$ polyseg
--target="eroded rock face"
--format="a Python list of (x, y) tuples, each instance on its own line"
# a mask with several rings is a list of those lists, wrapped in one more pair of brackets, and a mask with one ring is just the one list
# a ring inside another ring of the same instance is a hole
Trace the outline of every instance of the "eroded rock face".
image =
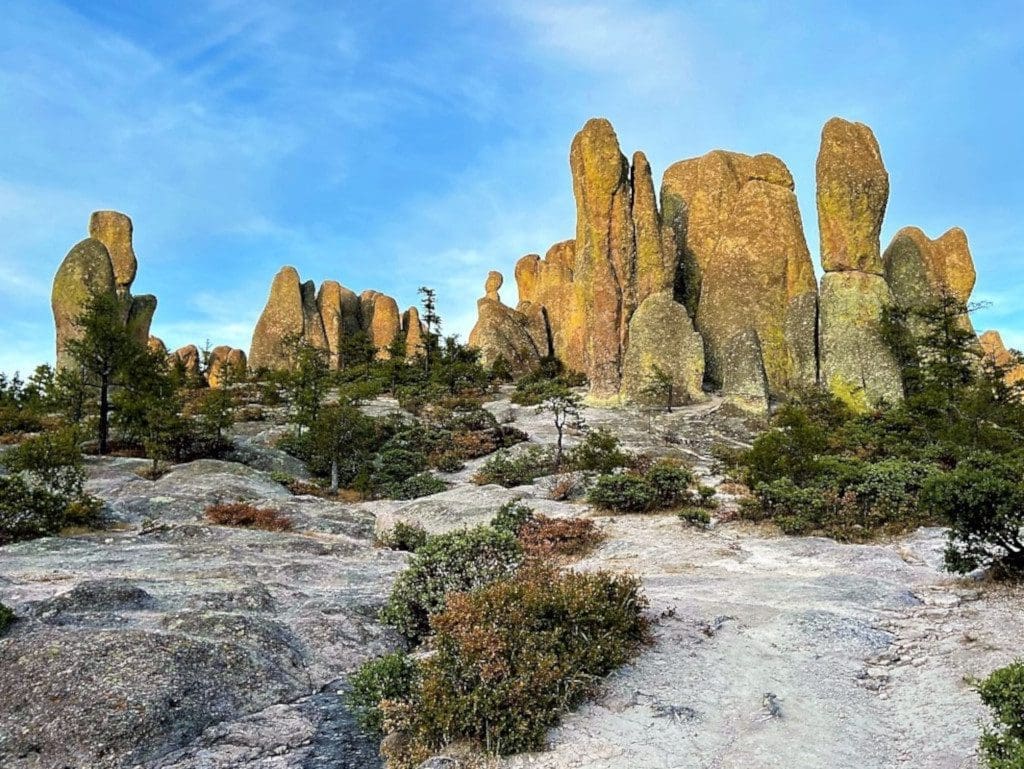
[(402, 326), (405, 343), (406, 360), (413, 361), (423, 357), (426, 352), (424, 329), (420, 319), (418, 308), (412, 306), (406, 310), (402, 317)]
[(883, 259), (886, 279), (897, 303), (908, 308), (919, 308), (932, 303), (946, 294), (967, 305), (975, 284), (976, 274), (966, 235), (961, 228), (952, 228), (934, 241), (917, 227), (905, 227), (898, 232), (886, 250)]
[(1008, 385), (1015, 386), (1024, 383), (1024, 362), (1021, 362), (1006, 348), (999, 332), (994, 330), (989, 330), (980, 335), (979, 342), (984, 355), (992, 363), (1005, 371), (1005, 380)]
[(56, 328), (56, 360), (58, 369), (73, 367), (74, 362), (66, 349), (67, 342), (81, 337), (81, 331), (76, 322), (90, 301), (101, 295), (116, 296), (117, 286), (109, 253), (105, 245), (95, 238), (88, 238), (73, 246), (58, 269), (53, 282), (51, 302)]
[(631, 207), (630, 165), (619, 149), (617, 137), (610, 123), (604, 119), (591, 119), (575, 137), (569, 154), (577, 212), (574, 270), (575, 305), (570, 325), (582, 331), (584, 369), (590, 381), (591, 395), (599, 399), (618, 394), (630, 316), (636, 306), (636, 254)]
[(172, 366), (181, 366), (183, 371), (189, 376), (195, 378), (201, 376), (202, 370), (200, 353), (196, 345), (190, 344), (176, 350), (171, 354), (169, 362)]
[(755, 333), (771, 394), (779, 398), (800, 387), (813, 385), (817, 378), (815, 341), (816, 329), (816, 282), (810, 256), (804, 237), (796, 196), (788, 186), (756, 180), (745, 183), (732, 202), (731, 215), (722, 227), (715, 248), (705, 264), (696, 324), (705, 340), (708, 379), (717, 387), (724, 385), (727, 375), (726, 348), (748, 327)]
[(158, 304), (157, 297), (153, 295), (147, 294), (132, 297), (126, 323), (128, 329), (134, 338), (142, 345), (146, 345), (150, 337), (150, 327)]
[(704, 272), (730, 219), (735, 202), (744, 185), (752, 181), (762, 181), (792, 190), (794, 186), (792, 175), (781, 160), (770, 154), (751, 156), (740, 153), (715, 150), (702, 156), (674, 163), (664, 173), (661, 190), (664, 249), (669, 252), (675, 251), (674, 261), (678, 263), (677, 297), (683, 300), (693, 317), (697, 314)]
[(249, 354), (249, 363), (254, 370), (287, 369), (291, 365), (284, 341), (290, 338), (302, 338), (304, 330), (305, 318), (302, 289), (298, 272), (294, 267), (285, 266), (278, 272), (273, 281), (267, 303), (255, 327)]
[(89, 224), (89, 236), (103, 243), (109, 252), (119, 294), (123, 295), (128, 292), (136, 276), (137, 270), (137, 260), (133, 247), (133, 225), (130, 217), (117, 211), (103, 210), (92, 213)]
[(468, 345), (480, 351), (480, 361), (485, 366), (491, 366), (502, 356), (515, 374), (527, 373), (538, 365), (540, 356), (529, 330), (530, 321), (526, 315), (501, 303), (497, 293), (504, 280), (499, 272), (490, 272), (485, 287), (485, 296), (478, 300), (478, 319), (468, 338)]
[(147, 342), (148, 349), (152, 352), (165, 357), (169, 354), (165, 343), (160, 338), (151, 335), (148, 339)]
[(885, 308), (891, 305), (893, 300), (887, 284), (881, 276), (855, 271), (826, 273), (822, 278), (820, 296), (820, 359), (822, 383), (838, 392), (861, 392), (869, 403), (877, 403), (883, 400), (893, 404), (903, 398), (902, 378), (898, 365), (881, 337), (879, 325)]
[(817, 199), (822, 265), (825, 271), (858, 271), (875, 275), (883, 274), (879, 240), (889, 193), (889, 178), (883, 162), (878, 142), (868, 126), (836, 117), (829, 120), (823, 128), (816, 167)]
[(570, 370), (580, 372), (585, 370), (583, 355), (583, 326), (571, 326), (576, 314), (574, 309), (576, 297), (573, 281), (575, 241), (569, 240), (552, 245), (543, 259), (535, 254), (524, 256), (516, 265), (515, 273), (519, 297), (517, 309), (529, 319), (528, 328), (535, 345), (542, 355), (556, 355)]
[(632, 197), (632, 217), (635, 236), (636, 260), (636, 302), (641, 303), (648, 297), (656, 293), (674, 290), (676, 258), (674, 241), (670, 241), (670, 248), (666, 249), (663, 241), (661, 215), (658, 208), (650, 165), (643, 152), (638, 151), (633, 154), (631, 173)]
[(301, 291), (303, 322), (303, 338), (315, 348), (329, 352), (329, 346), (323, 323), (316, 300), (316, 286), (312, 280), (304, 282), (301, 286)]
[(244, 378), (247, 370), (247, 358), (244, 351), (225, 345), (214, 347), (210, 354), (208, 377), (208, 383), (211, 388), (219, 388), (229, 381), (238, 381)]
[(642, 403), (656, 400), (651, 391), (657, 380), (656, 371), (671, 378), (673, 406), (703, 398), (702, 386), (704, 375), (704, 346), (700, 335), (694, 331), (692, 323), (683, 305), (675, 301), (670, 289), (647, 296), (634, 313), (629, 324), (629, 344), (625, 356), (622, 383), (622, 396), (624, 401)]
[(321, 284), (317, 297), (317, 307), (324, 327), (332, 368), (338, 368), (342, 365), (341, 356), (341, 348), (345, 339), (359, 332), (361, 327), (361, 315), (359, 297), (351, 290), (332, 280), (327, 280)]
[(759, 337), (752, 327), (747, 327), (736, 332), (725, 340), (722, 346), (722, 367), (723, 373), (722, 392), (726, 401), (743, 410), (758, 413), (764, 413), (768, 410), (770, 401), (768, 377), (764, 367), (764, 355)]
[(364, 291), (360, 298), (364, 328), (377, 350), (376, 357), (382, 360), (390, 358), (388, 347), (396, 337), (400, 335), (402, 330), (401, 319), (397, 303), (392, 297), (375, 291)]

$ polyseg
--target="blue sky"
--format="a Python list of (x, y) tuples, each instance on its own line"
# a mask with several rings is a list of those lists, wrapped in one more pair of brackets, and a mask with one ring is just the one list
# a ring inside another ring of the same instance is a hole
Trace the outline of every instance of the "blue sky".
[(0, 370), (28, 369), (54, 355), (49, 283), (65, 252), (84, 235), (91, 210), (112, 207), (133, 216), (139, 272), (133, 291), (160, 296), (154, 329), (172, 347), (206, 341), (247, 347), (273, 275), (282, 264), (295, 264), (304, 279), (336, 279), (357, 291), (375, 287), (411, 305), (421, 284), (436, 286), (447, 330), (468, 334), (488, 269), (506, 273), (505, 301), (516, 301), (511, 269), (518, 257), (573, 235), (575, 216), (566, 154), (574, 132), (592, 115), (610, 118), (626, 153), (645, 149), (658, 179), (669, 163), (717, 148), (778, 154), (794, 172), (810, 250), (818, 252), (813, 180), (820, 127), (833, 114), (869, 123), (878, 135), (893, 186), (882, 245), (902, 226), (916, 224), (933, 236), (956, 224), (967, 230), (980, 275), (975, 297), (993, 304), (977, 318), (978, 327), (998, 327), (1013, 346), (1024, 347), (1024, 17), (1018, 2), (721, 3), (542, 0), (451, 2), (277, 2), (222, 0), (211, 2), (72, 2), (0, 0), (0, 362)]

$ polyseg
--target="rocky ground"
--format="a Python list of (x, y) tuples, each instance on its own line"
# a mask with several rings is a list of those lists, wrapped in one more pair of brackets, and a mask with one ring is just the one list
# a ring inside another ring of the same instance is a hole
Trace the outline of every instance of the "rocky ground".
[[(546, 515), (591, 514), (583, 504), (547, 500), (550, 479), (514, 490), (473, 486), (469, 479), (481, 459), (453, 476), (450, 491), (418, 500), (344, 504), (292, 495), (270, 477), (268, 470), (302, 471), (267, 445), (276, 430), (253, 424), (239, 426), (237, 462), (202, 460), (181, 466), (154, 483), (137, 476), (138, 459), (91, 460), (89, 489), (108, 502), (117, 530), (19, 544), (0, 549), (0, 599), (23, 617), (0, 642), (0, 767), (15, 769), (144, 767), (150, 769), (255, 767), (265, 769), (379, 766), (375, 745), (358, 735), (341, 697), (349, 671), (397, 641), (376, 622), (376, 611), (406, 556), (373, 547), (374, 530), (415, 519), (434, 532), (487, 521), (505, 499), (525, 495)], [(967, 681), (1022, 654), (1024, 590), (954, 579), (941, 570), (942, 531), (930, 529), (880, 545), (842, 545), (823, 539), (781, 537), (734, 522), (698, 531), (668, 515), (597, 517), (608, 538), (580, 567), (627, 570), (642, 576), (656, 622), (655, 642), (633, 664), (611, 677), (596, 701), (570, 716), (551, 734), (549, 751), (499, 762), (507, 767), (595, 767), (609, 769), (711, 767), (972, 768), (982, 710)], [(588, 409), (587, 422), (610, 427), (633, 449), (687, 456), (709, 483), (714, 481), (711, 445), (743, 445), (749, 428), (714, 401), (664, 416)], [(237, 499), (277, 508), (296, 522), (293, 533), (271, 533), (212, 526), (201, 520), (206, 504)], [(534, 411), (499, 401), (488, 406), (542, 443), (553, 441), (553, 429)]]

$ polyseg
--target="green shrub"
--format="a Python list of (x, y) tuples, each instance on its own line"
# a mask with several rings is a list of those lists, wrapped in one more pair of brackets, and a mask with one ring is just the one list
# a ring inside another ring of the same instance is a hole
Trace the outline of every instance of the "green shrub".
[(407, 569), (397, 578), (381, 615), (383, 621), (391, 625), (410, 640), (417, 641), (429, 631), (429, 616), (443, 610), (448, 594), (473, 589), (505, 577), (513, 573), (522, 561), (522, 550), (514, 534), (485, 526), (452, 532), (432, 537), (413, 554)]
[(378, 544), (392, 550), (411, 552), (415, 552), (427, 542), (429, 536), (423, 527), (416, 523), (409, 524), (399, 520), (391, 529), (381, 534), (378, 538)]
[(1024, 766), (1024, 660), (1019, 660), (1008, 666), (995, 671), (987, 678), (976, 685), (982, 701), (992, 712), (995, 723), (984, 730), (980, 743), (981, 754), (989, 769), (1019, 769)]
[(349, 690), (346, 694), (346, 701), (353, 711), (360, 726), (368, 732), (378, 734), (382, 733), (383, 717), (379, 706), (382, 701), (398, 701), (408, 699), (417, 683), (419, 675), (418, 665), (404, 653), (396, 652), (365, 662), (349, 679)]
[(490, 524), (494, 529), (517, 536), (522, 526), (533, 518), (534, 514), (532, 509), (521, 500), (517, 499), (508, 501), (501, 506)]
[(955, 572), (966, 573), (980, 567), (989, 567), (1010, 575), (1024, 575), (1024, 462), (1018, 459), (979, 453), (949, 473), (935, 474), (926, 481), (922, 497), (922, 506), (947, 520), (949, 525), (948, 540), (945, 556), (947, 568)]
[(32, 539), (56, 534), (65, 524), (69, 501), (65, 498), (40, 488), (32, 488), (21, 476), (1, 476), (0, 481), (0, 546), (14, 542)]
[(588, 494), (588, 503), (603, 509), (621, 512), (647, 512), (655, 507), (657, 500), (657, 492), (643, 477), (630, 473), (600, 476)]
[(434, 464), (437, 470), (447, 473), (453, 473), (464, 469), (465, 465), (461, 457), (457, 453), (453, 452), (444, 452), (437, 457)]
[(547, 730), (558, 724), (562, 715), (594, 692), (599, 678), (628, 661), (648, 638), (648, 625), (642, 613), (646, 604), (637, 578), (603, 572), (585, 573), (532, 569), (474, 591), (452, 596), (444, 612), (432, 618), (434, 654), (421, 663), (421, 676), (401, 714), (399, 727), (405, 738), (404, 756), (387, 756), (398, 763), (408, 763), (451, 742), (469, 742), (491, 753), (504, 755), (543, 748)]
[(592, 471), (605, 474), (612, 473), (615, 469), (629, 465), (631, 458), (629, 454), (621, 450), (619, 439), (606, 429), (601, 428), (589, 432), (580, 443), (568, 452), (568, 466), (572, 469), (583, 471)]
[(688, 469), (666, 462), (659, 462), (649, 469), (644, 475), (644, 479), (654, 492), (655, 497), (654, 506), (663, 508), (675, 506), (689, 499), (689, 488), (693, 481), (693, 475)]
[(1, 603), (0, 604), (0, 636), (2, 636), (7, 629), (15, 620), (15, 614), (10, 608)]
[(473, 478), (474, 483), (479, 485), (497, 484), (510, 488), (531, 483), (539, 477), (550, 474), (554, 468), (554, 458), (550, 449), (538, 446), (531, 446), (514, 456), (505, 451), (496, 453), (485, 462)]
[(423, 472), (408, 478), (403, 481), (387, 485), (381, 490), (381, 494), (388, 499), (405, 500), (418, 498), (435, 494), (445, 491), (448, 487), (447, 483), (428, 472)]
[(374, 488), (389, 490), (396, 488), (404, 481), (424, 471), (427, 467), (427, 457), (421, 452), (403, 448), (391, 448), (379, 453), (374, 460), (372, 478), (371, 482)]
[(693, 506), (689, 506), (681, 509), (677, 514), (680, 520), (693, 525), (704, 527), (708, 526), (711, 521), (711, 515), (706, 507)]
[(697, 507), (708, 509), (712, 509), (718, 507), (718, 502), (714, 499), (716, 492), (716, 488), (705, 485), (700, 485), (697, 489), (697, 495), (694, 504)]

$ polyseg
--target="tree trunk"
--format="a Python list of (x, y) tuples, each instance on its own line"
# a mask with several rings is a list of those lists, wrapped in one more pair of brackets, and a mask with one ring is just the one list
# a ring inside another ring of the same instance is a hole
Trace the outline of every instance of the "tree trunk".
[(336, 458), (331, 461), (331, 493), (338, 494), (340, 484), (339, 473), (339, 464)]

